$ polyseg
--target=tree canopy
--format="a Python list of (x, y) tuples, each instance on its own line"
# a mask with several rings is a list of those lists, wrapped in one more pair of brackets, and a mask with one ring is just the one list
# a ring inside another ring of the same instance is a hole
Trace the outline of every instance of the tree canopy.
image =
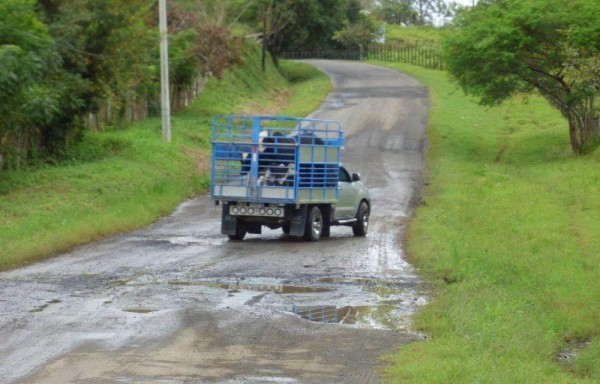
[(461, 12), (457, 19), (457, 30), (444, 43), (448, 69), (467, 93), (477, 96), (483, 104), (491, 105), (499, 103), (517, 93), (537, 91), (562, 113), (569, 123), (569, 133), (572, 149), (579, 154), (592, 146), (598, 134), (598, 123), (599, 109), (596, 103), (600, 88), (600, 2), (593, 0), (488, 0), (480, 2), (478, 6)]
[[(77, 142), (88, 127), (101, 129), (102, 125), (94, 123), (101, 119), (108, 124), (130, 115), (144, 116), (157, 105), (159, 64), (157, 18), (157, 2), (153, 0), (76, 0), (1, 0), (0, 5), (0, 167), (17, 167), (29, 159), (53, 160), (63, 157), (71, 144)], [(218, 0), (171, 0), (169, 11), (171, 78), (174, 95), (192, 85), (199, 75), (210, 73), (217, 75), (225, 68), (239, 60), (239, 40), (233, 38), (226, 24), (226, 2)], [(133, 113), (136, 108), (145, 112)]]

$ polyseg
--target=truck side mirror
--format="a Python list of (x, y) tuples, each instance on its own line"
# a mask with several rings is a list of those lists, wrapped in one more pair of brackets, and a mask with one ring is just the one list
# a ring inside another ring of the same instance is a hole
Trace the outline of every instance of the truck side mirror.
[(352, 176), (352, 181), (354, 182), (356, 181), (360, 181), (360, 174), (356, 173), (353, 173)]

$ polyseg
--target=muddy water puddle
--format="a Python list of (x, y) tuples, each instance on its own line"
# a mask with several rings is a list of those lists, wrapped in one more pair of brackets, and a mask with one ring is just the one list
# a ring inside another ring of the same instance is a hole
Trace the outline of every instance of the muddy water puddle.
[(294, 304), (286, 310), (308, 321), (322, 323), (353, 325), (367, 328), (397, 330), (408, 330), (410, 326), (410, 316), (420, 307), (426, 304), (426, 299), (414, 290), (397, 287), (393, 288), (388, 286), (368, 286), (362, 288), (362, 295), (357, 295), (352, 298), (353, 305), (334, 305), (334, 303), (304, 304)]
[(403, 328), (398, 319), (398, 306), (391, 304), (382, 304), (373, 306), (345, 306), (341, 307), (331, 306), (293, 306), (291, 312), (304, 319), (314, 322), (322, 323), (355, 325), (378, 329), (396, 329)]
[(312, 282), (305, 284), (289, 284), (273, 279), (251, 278), (236, 282), (208, 281), (170, 281), (166, 283), (171, 286), (197, 286), (221, 289), (226, 291), (227, 295), (222, 298), (218, 308), (238, 308), (252, 306), (290, 313), (312, 322), (348, 325), (375, 329), (408, 330), (410, 326), (410, 316), (420, 307), (426, 304), (425, 296), (419, 293), (418, 284), (408, 279), (394, 279), (343, 277), (320, 277)]
[(368, 287), (395, 287), (414, 286), (416, 283), (415, 279), (397, 280), (387, 280), (375, 278), (365, 278), (343, 277), (325, 277), (318, 280), (320, 283), (333, 284), (358, 285)]
[(236, 283), (225, 283), (203, 282), (170, 281), (168, 285), (191, 286), (203, 286), (224, 289), (233, 292), (245, 291), (268, 292), (279, 294), (310, 293), (316, 293), (331, 292), (332, 289), (320, 287), (315, 287), (297, 286), (278, 284), (258, 284)]

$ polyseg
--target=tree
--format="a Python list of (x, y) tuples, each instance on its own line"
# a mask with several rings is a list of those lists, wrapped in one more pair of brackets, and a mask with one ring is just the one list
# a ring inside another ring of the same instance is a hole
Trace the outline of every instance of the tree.
[(11, 165), (18, 168), (25, 159), (41, 148), (50, 152), (55, 149), (54, 143), (43, 140), (53, 131), (59, 132), (64, 136), (75, 128), (74, 119), (69, 108), (80, 104), (74, 89), (82, 84), (81, 80), (70, 76), (61, 69), (61, 59), (54, 48), (54, 41), (45, 25), (36, 15), (35, 0), (5, 0), (0, 5), (0, 72), (0, 168), (8, 157)]
[(64, 61), (64, 66), (67, 71), (80, 76), (90, 82), (93, 87), (85, 95), (85, 104), (90, 110), (84, 112), (97, 111), (99, 102), (109, 99), (117, 111), (125, 103), (129, 93), (137, 88), (146, 86), (145, 81), (151, 80), (153, 68), (150, 64), (156, 50), (156, 31), (151, 28), (153, 2), (149, 0), (132, 0), (125, 2), (117, 0), (80, 0), (76, 1), (58, 0), (42, 0), (40, 3), (50, 30), (57, 43), (57, 48)]
[(266, 72), (266, 58), (267, 48), (273, 45), (272, 41), (274, 36), (285, 28), (289, 24), (293, 21), (294, 15), (290, 7), (291, 3), (288, 1), (262, 0), (260, 6), (262, 38), (262, 48), (261, 61), (262, 71)]
[(597, 136), (599, 110), (596, 102), (600, 89), (600, 2), (587, 0), (491, 0), (480, 2), (478, 6), (461, 11), (457, 19), (458, 30), (443, 43), (449, 71), (467, 93), (479, 97), (482, 104), (491, 105), (497, 104), (517, 93), (537, 91), (568, 120), (570, 142), (574, 152), (581, 153), (592, 147)]
[(411, 25), (416, 23), (417, 19), (417, 13), (412, 5), (413, 0), (381, 0), (378, 4), (378, 13), (380, 18), (384, 21), (391, 24), (406, 25)]
[(200, 76), (212, 74), (220, 78), (223, 71), (240, 60), (240, 40), (233, 37), (229, 28), (225, 26), (227, 15), (227, 11), (223, 2), (202, 0), (182, 0), (169, 3), (169, 23), (171, 62), (171, 79), (174, 86), (180, 88), (189, 87)]
[(272, 54), (277, 55), (283, 51), (328, 49), (337, 45), (332, 39), (334, 33), (344, 27), (344, 23), (347, 19), (347, 10), (346, 6), (347, 0), (285, 0), (289, 5), (289, 10), (292, 14), (290, 22), (269, 40), (269, 50)]
[(379, 28), (374, 18), (360, 12), (360, 2), (352, 0), (348, 4), (348, 19), (345, 23), (344, 28), (334, 33), (333, 40), (340, 42), (344, 46), (348, 48), (357, 48), (366, 47), (376, 39)]
[(446, 0), (434, 0), (431, 4), (430, 12), (434, 15), (438, 22), (434, 22), (435, 25), (444, 25), (447, 23), (452, 21), (452, 19), (460, 8), (455, 2), (449, 2)]
[(432, 24), (432, 17), (433, 17), (432, 13), (434, 9), (434, 0), (413, 0), (413, 6), (417, 14), (417, 24), (419, 25)]

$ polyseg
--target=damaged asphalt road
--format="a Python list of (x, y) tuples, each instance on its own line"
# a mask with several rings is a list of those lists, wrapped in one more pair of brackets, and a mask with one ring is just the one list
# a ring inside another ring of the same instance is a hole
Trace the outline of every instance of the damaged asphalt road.
[(333, 77), (335, 89), (314, 117), (340, 120), (347, 138), (342, 160), (350, 172), (359, 172), (372, 193), (373, 206), (368, 237), (353, 237), (350, 227), (332, 227), (331, 238), (315, 243), (304, 242), (267, 229), (262, 236), (249, 235), (244, 242), (230, 242), (220, 232), (220, 210), (206, 195), (184, 203), (171, 215), (142, 230), (96, 242), (45, 262), (0, 274), (0, 383), (184, 383), (379, 383), (380, 356), (395, 352), (400, 344), (419, 340), (423, 337), (408, 331), (411, 314), (426, 303), (423, 285), (404, 258), (402, 247), (404, 228), (413, 211), (423, 183), (426, 119), (428, 104), (428, 91), (412, 78), (378, 67), (355, 62), (309, 61)]

